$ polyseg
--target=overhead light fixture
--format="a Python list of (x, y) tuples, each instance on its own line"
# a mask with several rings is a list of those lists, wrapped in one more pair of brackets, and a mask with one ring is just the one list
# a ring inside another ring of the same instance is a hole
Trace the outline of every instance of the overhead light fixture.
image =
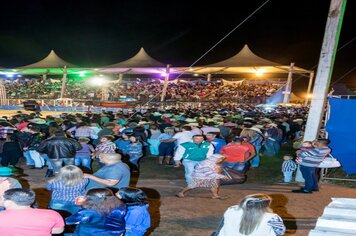
[(264, 74), (265, 70), (263, 69), (258, 69), (256, 72), (256, 76), (262, 76)]

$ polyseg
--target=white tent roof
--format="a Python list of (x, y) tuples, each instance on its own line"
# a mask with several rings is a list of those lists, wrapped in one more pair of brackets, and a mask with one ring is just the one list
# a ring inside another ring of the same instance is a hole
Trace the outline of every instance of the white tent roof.
[(165, 71), (166, 65), (166, 64), (158, 61), (148, 55), (144, 48), (141, 48), (137, 54), (125, 61), (110, 65), (106, 67), (101, 71), (106, 72), (130, 73), (134, 74), (137, 73), (160, 73)]
[[(288, 73), (289, 69), (289, 66), (284, 66), (274, 62), (267, 60), (256, 55), (251, 51), (246, 44), (241, 51), (234, 56), (225, 60), (215, 63), (207, 65), (190, 68), (175, 68), (177, 69), (187, 71), (188, 73), (211, 74), (230, 74), (253, 73), (259, 72), (266, 73)], [(303, 69), (298, 67), (294, 67), (294, 73), (309, 73), (309, 71)]]
[(205, 66), (208, 67), (254, 67), (273, 66), (277, 66), (280, 64), (261, 58), (256, 55), (249, 49), (248, 45), (244, 45), (243, 49), (238, 53), (232, 57), (222, 61), (212, 64)]
[(48, 55), (48, 56), (41, 60), (35, 63), (20, 67), (17, 69), (34, 69), (53, 68), (62, 68), (65, 66), (67, 66), (67, 68), (78, 68), (78, 67), (60, 58), (54, 51), (55, 50), (51, 50), (51, 51)]

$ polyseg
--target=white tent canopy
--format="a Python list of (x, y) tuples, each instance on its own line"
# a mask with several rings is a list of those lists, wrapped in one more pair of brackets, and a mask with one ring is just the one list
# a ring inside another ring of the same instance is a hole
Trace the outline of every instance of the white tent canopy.
[(141, 48), (137, 54), (127, 60), (114, 64), (108, 66), (102, 69), (101, 71), (111, 73), (122, 73), (139, 74), (143, 74), (148, 73), (146, 74), (155, 73), (161, 73), (165, 71), (166, 69), (166, 64), (158, 61), (147, 54), (147, 52), (143, 49), (145, 48)]
[[(274, 62), (265, 59), (260, 57), (255, 54), (249, 49), (248, 45), (244, 45), (243, 49), (238, 53), (232, 57), (222, 61), (215, 63), (207, 65), (189, 68), (175, 68), (188, 73), (209, 74), (232, 74), (251, 73), (255, 73), (259, 72), (264, 73), (288, 73), (289, 69), (289, 66), (284, 66)], [(293, 73), (309, 73), (311, 72), (298, 67), (293, 67)]]
[(68, 68), (78, 68), (78, 67), (64, 60), (57, 55), (54, 51), (55, 50), (51, 50), (51, 52), (43, 59), (35, 63), (20, 67), (17, 69), (34, 69), (53, 68), (62, 68), (65, 66)]

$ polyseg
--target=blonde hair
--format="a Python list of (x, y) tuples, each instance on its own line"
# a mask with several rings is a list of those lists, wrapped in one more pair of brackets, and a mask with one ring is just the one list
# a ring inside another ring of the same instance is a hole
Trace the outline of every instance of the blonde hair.
[(240, 224), (239, 232), (242, 234), (247, 235), (251, 234), (259, 225), (264, 214), (268, 212), (272, 212), (272, 211), (269, 206), (270, 206), (272, 200), (271, 197), (265, 194), (258, 193), (256, 194), (248, 195), (240, 202), (239, 206), (243, 211), (242, 218)]
[(84, 178), (83, 176), (83, 172), (79, 167), (72, 165), (67, 165), (63, 167), (62, 167), (59, 172), (53, 180), (58, 180), (63, 181), (64, 185), (69, 186), (74, 186), (81, 183), (82, 182)]

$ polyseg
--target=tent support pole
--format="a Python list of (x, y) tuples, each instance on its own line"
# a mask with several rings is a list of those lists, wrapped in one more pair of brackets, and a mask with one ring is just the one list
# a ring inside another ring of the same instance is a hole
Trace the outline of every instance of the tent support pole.
[(123, 73), (120, 73), (119, 76), (118, 83), (122, 83), (121, 82), (123, 78)]
[(163, 87), (160, 101), (163, 102), (165, 99), (166, 94), (168, 86), (169, 78), (170, 69), (170, 65), (168, 64), (166, 68), (166, 73)]
[[(311, 100), (311, 107), (310, 107), (303, 141), (312, 141), (319, 137), (319, 130), (324, 113), (325, 103), (330, 82), (334, 63), (337, 50), (337, 46), (341, 30), (342, 22), (346, 6), (346, 0), (332, 0), (330, 6), (326, 25), (322, 47), (313, 91), (313, 96)], [(298, 171), (296, 177), (296, 181), (303, 179), (298, 167)]]
[(310, 96), (312, 96), (310, 92), (311, 92), (312, 85), (314, 76), (314, 71), (310, 72), (309, 82), (308, 84), (307, 93), (305, 101), (305, 104), (303, 105), (307, 106), (310, 98), (312, 97)]
[(330, 6), (324, 36), (316, 77), (313, 92), (313, 96), (311, 100), (311, 105), (307, 121), (304, 138), (304, 141), (309, 141), (318, 138), (320, 126), (324, 115), (324, 109), (333, 69), (337, 48), (339, 38), (341, 30), (342, 22), (346, 6), (346, 0), (332, 0)]
[(66, 88), (67, 74), (67, 68), (68, 67), (64, 66), (63, 73), (62, 83), (61, 92), (60, 98), (63, 99), (64, 97), (65, 92)]
[(208, 74), (207, 77), (207, 82), (210, 82), (211, 80), (211, 74)]
[(292, 77), (293, 73), (294, 63), (291, 63), (289, 69), (287, 82), (285, 92), (284, 90), (284, 94), (283, 103), (288, 103), (290, 100), (291, 95), (292, 81)]

